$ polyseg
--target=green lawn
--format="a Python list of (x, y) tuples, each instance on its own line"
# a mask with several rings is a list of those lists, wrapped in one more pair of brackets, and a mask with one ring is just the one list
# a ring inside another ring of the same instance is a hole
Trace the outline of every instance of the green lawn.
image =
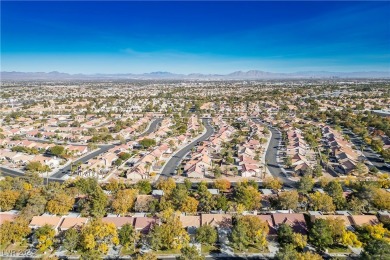
[(218, 252), (220, 251), (219, 248), (212, 245), (202, 245), (201, 248), (201, 253), (204, 254), (208, 254), (218, 251)]
[(246, 250), (242, 251), (240, 251), (236, 249), (234, 249), (234, 253), (242, 254), (243, 253), (269, 253), (269, 250), (266, 248), (262, 250), (254, 247), (248, 247)]
[(121, 250), (120, 254), (123, 256), (126, 255), (132, 255), (134, 254), (138, 251), (137, 248), (135, 252), (132, 247), (128, 248), (126, 248), (122, 247)]
[(176, 249), (171, 249), (169, 250), (162, 250), (152, 251), (157, 255), (165, 255), (176, 254), (180, 254), (180, 250)]

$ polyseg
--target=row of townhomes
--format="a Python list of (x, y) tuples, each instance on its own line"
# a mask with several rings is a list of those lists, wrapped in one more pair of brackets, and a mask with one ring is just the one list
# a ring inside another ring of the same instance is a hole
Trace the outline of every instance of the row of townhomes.
[[(264, 177), (265, 170), (264, 167), (260, 161), (260, 156), (265, 153), (265, 149), (261, 144), (259, 140), (269, 138), (264, 133), (264, 126), (256, 123), (250, 120), (249, 125), (251, 132), (247, 139), (242, 144), (238, 144), (237, 146), (238, 155), (238, 159), (240, 167), (240, 175), (243, 177)], [(257, 136), (257, 139), (252, 138), (253, 136)]]
[(306, 170), (313, 167), (312, 162), (311, 163), (307, 157), (310, 148), (304, 139), (303, 135), (301, 130), (296, 128), (291, 128), (285, 133), (287, 134), (286, 155), (291, 158), (291, 166), (295, 173), (299, 174), (303, 174)]
[[(276, 213), (262, 214), (255, 212), (247, 212), (243, 214), (254, 216), (267, 223), (269, 228), (268, 237), (269, 240), (276, 240), (278, 227), (282, 224), (286, 224), (292, 228), (295, 233), (299, 233), (307, 236), (309, 228), (308, 227), (309, 223), (313, 223), (318, 219), (337, 219), (342, 220), (346, 228), (352, 231), (358, 227), (365, 225), (376, 225), (380, 223), (379, 219), (385, 219), (390, 217), (389, 212), (379, 212), (378, 215), (354, 215), (347, 211), (340, 211), (330, 216), (319, 211), (309, 211), (306, 219), (305, 214), (280, 211)], [(223, 231), (231, 232), (233, 215), (225, 213), (217, 213), (213, 214), (207, 213), (202, 213), (198, 215), (190, 215), (180, 214), (180, 220), (183, 228), (185, 228), (189, 234), (194, 234), (197, 228), (204, 225), (209, 225)], [(89, 222), (92, 219), (80, 216), (80, 214), (71, 212), (67, 215), (59, 216), (44, 214), (40, 216), (34, 216), (28, 226), (33, 230), (49, 224), (57, 233), (73, 228), (80, 228)], [(142, 234), (148, 234), (154, 225), (161, 225), (161, 220), (157, 217), (149, 217), (141, 213), (137, 213), (132, 216), (125, 216), (109, 215), (101, 220), (107, 223), (113, 223), (118, 230), (124, 225), (129, 224), (133, 225), (134, 229)], [(0, 225), (6, 221), (11, 221), (17, 217), (17, 212), (13, 211), (9, 212), (0, 212)]]
[(342, 134), (328, 126), (324, 126), (322, 129), (323, 137), (323, 146), (329, 153), (331, 157), (334, 161), (336, 163), (335, 170), (343, 174), (347, 174), (354, 170), (359, 160), (360, 156), (352, 147), (351, 143), (346, 140), (342, 135)]

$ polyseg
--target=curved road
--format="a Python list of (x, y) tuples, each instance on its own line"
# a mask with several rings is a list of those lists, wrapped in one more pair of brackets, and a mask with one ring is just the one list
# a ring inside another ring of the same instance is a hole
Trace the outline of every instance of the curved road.
[[(347, 129), (343, 129), (343, 133), (348, 135), (350, 138), (350, 140), (355, 146), (358, 150), (362, 151), (363, 155), (366, 157), (369, 162), (379, 170), (384, 173), (390, 173), (390, 168), (386, 167), (384, 162), (379, 161), (379, 154), (372, 150), (369, 145), (368, 145), (358, 138), (358, 136), (351, 131)], [(366, 165), (369, 166), (371, 165)]]
[[(277, 161), (278, 147), (280, 142), (282, 138), (280, 131), (279, 131), (271, 125), (266, 124), (272, 134), (270, 142), (266, 152), (265, 159), (266, 160), (268, 169), (272, 176), (281, 180), (282, 181), (284, 186), (292, 187), (296, 187), (296, 182), (293, 181), (287, 178), (283, 172)], [(252, 119), (257, 123), (264, 124), (260, 119)]]
[(214, 128), (210, 125), (209, 119), (203, 119), (202, 121), (204, 126), (206, 127), (206, 133), (201, 136), (180, 150), (174, 154), (171, 158), (164, 166), (159, 177), (167, 177), (171, 176), (171, 173), (173, 173), (177, 167), (181, 162), (186, 154), (190, 152), (192, 148), (196, 146), (198, 141), (199, 142), (204, 141), (210, 137), (215, 132)]
[[(71, 168), (71, 165), (78, 162), (84, 163), (93, 158), (101, 154), (106, 152), (110, 149), (116, 146), (114, 145), (99, 145), (100, 149), (96, 151), (86, 155), (82, 157), (68, 165), (60, 169), (49, 177), (49, 181), (56, 181), (60, 182), (65, 181), (61, 178), (66, 175)], [(152, 121), (147, 130), (142, 133), (137, 137), (142, 137), (147, 135), (155, 131), (161, 122), (163, 118), (157, 118)], [(20, 171), (10, 169), (6, 168), (0, 166), (1, 174), (3, 175), (15, 177), (23, 177), (24, 173)]]
[(138, 137), (142, 137), (147, 135), (155, 131), (156, 131), (157, 127), (158, 127), (162, 120), (162, 118), (155, 118), (151, 123), (146, 131), (145, 131), (138, 136)]

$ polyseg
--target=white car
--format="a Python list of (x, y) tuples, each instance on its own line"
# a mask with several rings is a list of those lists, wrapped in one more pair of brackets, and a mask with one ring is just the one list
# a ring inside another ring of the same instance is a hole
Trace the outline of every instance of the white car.
[(385, 167), (390, 168), (390, 163), (385, 163), (385, 165), (384, 163)]

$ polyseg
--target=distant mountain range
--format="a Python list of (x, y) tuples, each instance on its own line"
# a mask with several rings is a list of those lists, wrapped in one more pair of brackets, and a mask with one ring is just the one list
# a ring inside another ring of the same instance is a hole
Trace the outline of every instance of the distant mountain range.
[(1, 71), (1, 79), (4, 80), (20, 81), (27, 80), (124, 80), (128, 79), (155, 80), (235, 80), (253, 80), (276, 79), (310, 79), (315, 78), (319, 79), (340, 78), (390, 78), (390, 72), (378, 71), (356, 72), (338, 72), (316, 71), (310, 71), (290, 73), (276, 73), (257, 70), (252, 70), (248, 71), (238, 71), (228, 74), (203, 74), (199, 73), (185, 74), (178, 74), (167, 72), (155, 72), (139, 74), (126, 73), (124, 74), (73, 74), (63, 73), (55, 71), (46, 73), (46, 72), (13, 72)]

